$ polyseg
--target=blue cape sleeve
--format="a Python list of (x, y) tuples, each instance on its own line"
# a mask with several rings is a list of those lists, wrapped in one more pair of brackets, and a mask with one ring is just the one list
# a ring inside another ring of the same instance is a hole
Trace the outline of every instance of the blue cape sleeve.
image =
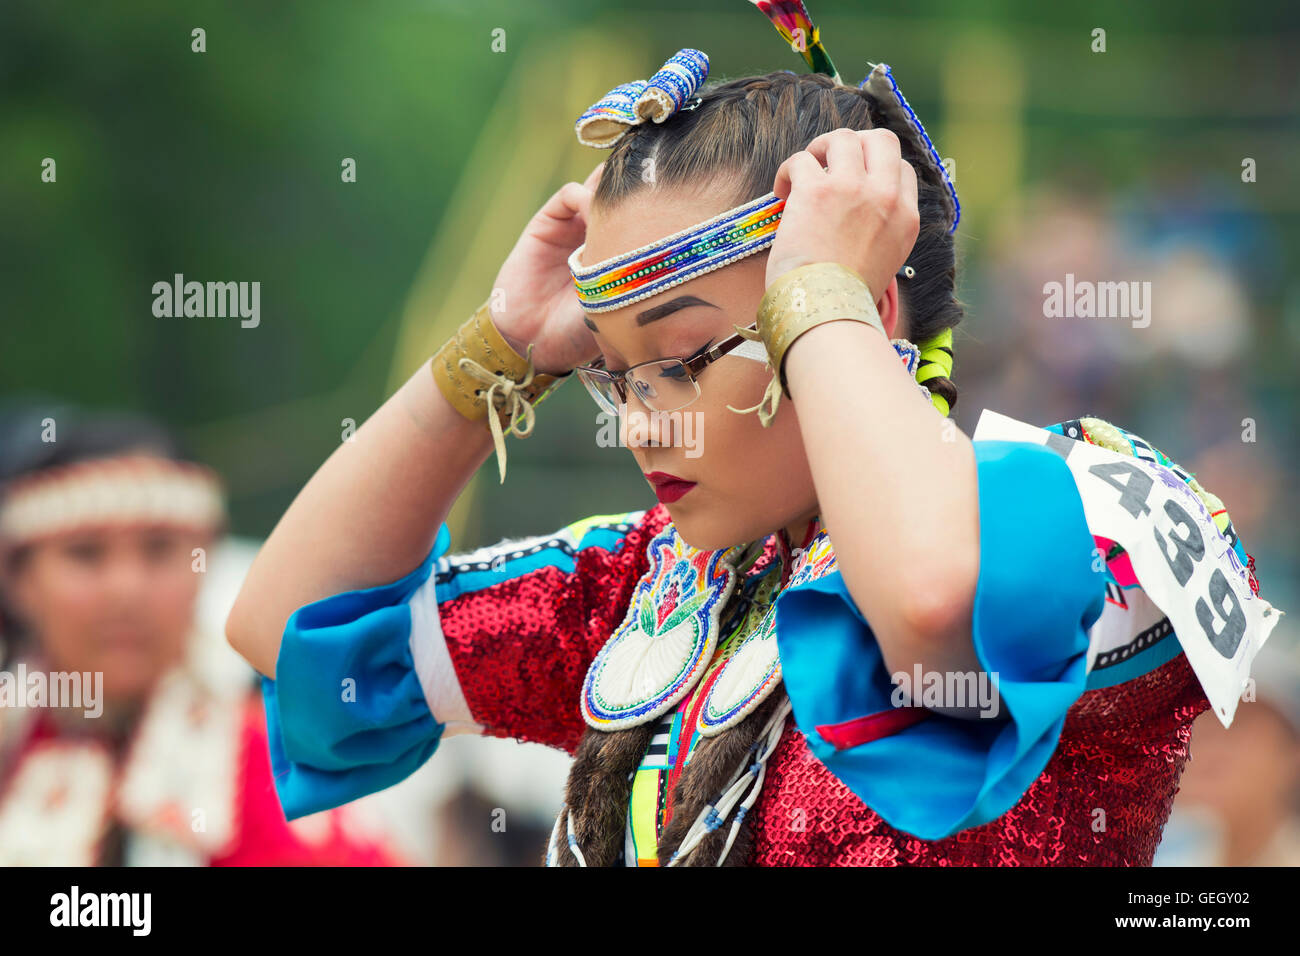
[(1106, 572), (1094, 569), (1094, 546), (1077, 490), (1066, 463), (1049, 448), (1021, 442), (975, 441), (979, 491), (980, 563), (972, 620), (974, 647), (985, 672), (995, 674), (1004, 709), (1001, 719), (960, 719), (935, 712), (893, 734), (839, 750), (815, 729), (891, 711), (894, 688), (872, 631), (846, 589), (839, 570), (788, 588), (777, 599), (776, 631), (784, 678), (797, 723), (814, 755), (891, 826), (924, 839), (939, 839), (997, 818), (1017, 803), (1048, 762), (1057, 745), (1068, 709), (1085, 689), (1088, 630), (1104, 608)]
[(272, 772), (285, 817), (290, 820), (340, 805), (395, 784), (415, 772), (436, 750), (444, 728), (431, 714), (412, 659), (410, 598), (430, 579), (434, 563), (450, 546), (449, 529), (443, 524), (431, 553), (414, 571), (392, 584), (338, 594), (304, 606), (289, 617), (277, 660), (276, 679), (261, 677)]

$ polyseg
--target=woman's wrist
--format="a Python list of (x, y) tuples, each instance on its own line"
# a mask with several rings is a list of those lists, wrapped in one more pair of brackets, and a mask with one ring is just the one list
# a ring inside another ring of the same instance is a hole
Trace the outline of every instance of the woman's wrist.
[(526, 438), (531, 433), (534, 421), (534, 408), (565, 381), (571, 373), (559, 376), (536, 372), (531, 357), (531, 347), (521, 354), (493, 322), (489, 297), (461, 326), (433, 357), (430, 364), (435, 383), (452, 407), (468, 421), (488, 421), (497, 451), (501, 481), (505, 475), (504, 429)]
[(760, 402), (748, 409), (730, 408), (737, 413), (757, 412), (761, 425), (768, 427), (776, 416), (782, 395), (791, 398), (783, 368), (786, 355), (795, 341), (817, 325), (844, 320), (854, 320), (873, 327), (887, 337), (870, 289), (856, 272), (837, 262), (816, 262), (797, 267), (782, 274), (769, 286), (760, 303), (757, 320), (757, 329), (735, 328), (743, 337), (764, 342), (773, 372)]
[(783, 366), (786, 353), (797, 339), (811, 329), (826, 322), (853, 320), (872, 326), (888, 337), (876, 308), (873, 293), (855, 271), (837, 262), (817, 262), (795, 268), (779, 276), (766, 290), (758, 310), (758, 331), (768, 351), (775, 374), (785, 395), (790, 397)]
[(490, 405), (503, 426), (517, 407), (514, 396), (535, 405), (567, 377), (537, 372), (531, 360), (530, 349), (525, 348), (522, 353), (511, 343), (519, 341), (498, 330), (492, 319), (489, 300), (482, 304), (433, 357), (431, 365), (435, 382), (454, 407), (467, 419), (478, 421), (487, 420)]

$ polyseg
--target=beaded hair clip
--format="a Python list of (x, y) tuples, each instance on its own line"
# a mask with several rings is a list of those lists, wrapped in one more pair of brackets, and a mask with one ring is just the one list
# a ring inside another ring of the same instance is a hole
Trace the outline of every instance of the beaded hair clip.
[(575, 123), (575, 131), (580, 144), (596, 148), (611, 148), (632, 128), (650, 120), (660, 124), (685, 105), (707, 78), (710, 59), (701, 51), (685, 47), (670, 57), (649, 81), (638, 80), (616, 86), (585, 111)]

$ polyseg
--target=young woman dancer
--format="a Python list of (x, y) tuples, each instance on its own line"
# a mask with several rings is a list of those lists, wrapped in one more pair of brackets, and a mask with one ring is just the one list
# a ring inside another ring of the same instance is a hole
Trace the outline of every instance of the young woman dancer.
[[(469, 732), (542, 742), (575, 755), (546, 859), (552, 865), (1150, 864), (1186, 758), (1191, 721), (1212, 703), (1228, 721), (1240, 676), (1274, 621), (1221, 503), (1138, 436), (1088, 417), (1042, 429), (991, 419), (1002, 436), (975, 442), (952, 426), (952, 330), (963, 314), (954, 296), (957, 196), (928, 137), (883, 63), (857, 86), (843, 85), (801, 3), (757, 3), (815, 72), (776, 72), (706, 85), (707, 56), (684, 48), (650, 79), (616, 86), (577, 120), (579, 141), (612, 152), (584, 184), (566, 183), (529, 222), (482, 308), (310, 480), (265, 544), (228, 623), (228, 638), (263, 674), (279, 793), (291, 818), (397, 782), (434, 754), (441, 736)], [(536, 403), (572, 374), (620, 421), (620, 435), (660, 499), (653, 509), (586, 518), (555, 532), (450, 556), (445, 517), (464, 484), (496, 446), (504, 480), (504, 430), (529, 435)], [(700, 456), (684, 450), (686, 415), (704, 440)]]

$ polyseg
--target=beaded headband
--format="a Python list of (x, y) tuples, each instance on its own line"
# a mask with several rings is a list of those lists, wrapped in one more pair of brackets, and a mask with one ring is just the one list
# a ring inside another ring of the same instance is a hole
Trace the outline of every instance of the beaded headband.
[(5, 491), (0, 514), (0, 542), (11, 548), (46, 536), (107, 525), (136, 524), (157, 524), (209, 530), (219, 527), (224, 519), (224, 505), (220, 482), (215, 473), (200, 465), (151, 456), (134, 455), (88, 461), (48, 469), (15, 480)]
[(771, 192), (761, 197), (642, 247), (588, 266), (578, 264), (586, 243), (570, 254), (569, 264), (581, 306), (587, 312), (598, 313), (620, 308), (771, 247), (785, 203)]

